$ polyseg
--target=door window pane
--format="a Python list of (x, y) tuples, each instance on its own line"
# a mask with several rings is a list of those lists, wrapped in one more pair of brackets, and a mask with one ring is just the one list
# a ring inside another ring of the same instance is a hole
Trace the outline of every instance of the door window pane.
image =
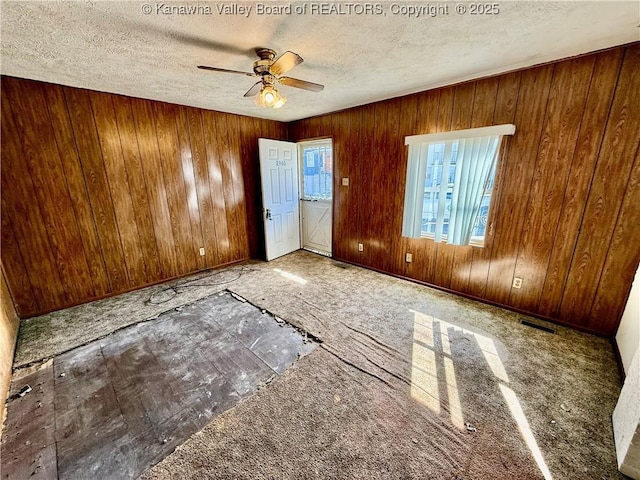
[(302, 198), (307, 199), (332, 199), (332, 152), (331, 141), (326, 143), (303, 146), (302, 150), (304, 170), (303, 173), (303, 193)]

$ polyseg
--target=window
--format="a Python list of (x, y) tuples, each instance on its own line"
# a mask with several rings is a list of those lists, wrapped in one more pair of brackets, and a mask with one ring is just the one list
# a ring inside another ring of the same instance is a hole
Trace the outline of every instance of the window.
[(326, 140), (306, 142), (301, 143), (301, 154), (303, 161), (303, 171), (302, 186), (303, 198), (309, 200), (324, 200), (332, 198), (332, 148), (331, 139)]
[(405, 144), (409, 145), (409, 151), (403, 221), (403, 236), (418, 238), (422, 237), (457, 245), (468, 245), (483, 246), (498, 154), (502, 136), (514, 134), (516, 128), (512, 124), (435, 134), (406, 137)]

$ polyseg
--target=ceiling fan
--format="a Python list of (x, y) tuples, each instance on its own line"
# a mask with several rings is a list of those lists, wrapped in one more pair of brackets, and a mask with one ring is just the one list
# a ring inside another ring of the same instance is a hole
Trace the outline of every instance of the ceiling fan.
[(279, 93), (276, 87), (277, 84), (318, 92), (324, 89), (323, 85), (281, 75), (303, 62), (302, 56), (290, 51), (285, 52), (277, 58), (274, 50), (263, 48), (257, 48), (256, 53), (259, 58), (253, 65), (253, 73), (246, 72), (202, 65), (198, 65), (198, 69), (227, 73), (231, 73), (260, 78), (243, 96), (250, 97), (257, 95), (256, 103), (264, 107), (281, 108), (287, 99)]

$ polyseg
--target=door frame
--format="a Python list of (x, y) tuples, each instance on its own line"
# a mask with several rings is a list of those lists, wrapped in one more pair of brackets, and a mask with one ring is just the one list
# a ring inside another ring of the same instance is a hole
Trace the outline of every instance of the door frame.
[[(335, 216), (334, 218), (335, 207), (336, 179), (335, 175), (336, 171), (336, 158), (335, 143), (332, 136), (324, 136), (306, 139), (296, 140), (298, 150), (299, 188), (298, 186), (300, 207), (299, 206), (300, 224), (300, 244), (302, 249), (333, 258), (335, 240), (333, 236)], [(316, 144), (326, 144), (328, 141), (331, 146), (331, 152), (332, 166), (331, 179), (332, 195), (330, 203), (331, 207), (330, 215), (331, 219), (331, 252), (324, 252), (317, 250), (304, 247), (303, 230), (304, 229), (302, 216), (303, 212), (302, 200), (304, 189), (304, 159), (302, 153), (304, 146)]]

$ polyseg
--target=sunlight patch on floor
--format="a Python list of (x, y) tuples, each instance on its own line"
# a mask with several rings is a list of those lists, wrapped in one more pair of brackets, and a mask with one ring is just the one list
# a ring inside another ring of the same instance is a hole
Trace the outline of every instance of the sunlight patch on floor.
[(274, 271), (278, 273), (283, 277), (293, 281), (302, 285), (305, 285), (307, 282), (307, 280), (299, 276), (289, 272), (276, 268), (274, 268)]
[(493, 339), (477, 332), (465, 329), (421, 312), (410, 310), (414, 315), (411, 380), (410, 393), (412, 397), (426, 406), (435, 413), (439, 414), (443, 410), (448, 411), (452, 424), (461, 429), (466, 428), (456, 377), (455, 358), (452, 353), (450, 334), (455, 332), (474, 339), (496, 381), (525, 442), (545, 479), (551, 480), (552, 476), (546, 464), (515, 392), (506, 385), (510, 381)]
[(542, 453), (539, 448), (519, 401), (514, 391), (500, 382), (499, 386), (514, 419), (518, 425), (519, 429), (539, 468), (546, 480), (551, 480), (552, 476), (544, 460)]
[[(420, 312), (413, 311), (414, 315), (414, 340), (412, 352), (411, 396), (422, 403), (436, 413), (440, 413), (443, 404), (450, 413), (452, 423), (459, 428), (464, 428), (464, 424), (453, 362), (451, 358), (450, 342), (446, 328), (439, 329), (446, 323)], [(445, 387), (439, 384), (439, 378), (443, 375)], [(438, 358), (444, 358), (442, 363), (438, 365)], [(438, 331), (434, 331), (434, 325), (436, 325)]]
[(487, 363), (493, 374), (500, 380), (508, 383), (509, 381), (506, 371), (497, 351), (494, 343), (492, 339), (476, 333), (473, 333), (477, 343), (480, 348)]
[(434, 351), (418, 343), (414, 343), (413, 348), (413, 353), (411, 379), (411, 396), (425, 405), (435, 413), (440, 413), (440, 404), (438, 380), (436, 373), (436, 356)]

